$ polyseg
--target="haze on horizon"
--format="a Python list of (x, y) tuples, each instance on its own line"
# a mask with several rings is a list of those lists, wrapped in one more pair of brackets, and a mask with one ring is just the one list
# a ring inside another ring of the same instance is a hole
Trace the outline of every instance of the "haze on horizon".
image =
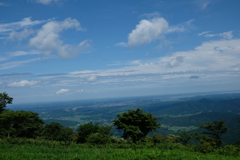
[(240, 21), (238, 20), (240, 1), (214, 0), (188, 0), (180, 1), (176, 0), (164, 1), (148, 0), (117, 1), (105, 0), (101, 1), (49, 0), (32, 0), (24, 1), (0, 0), (0, 92), (6, 92), (14, 99), (13, 103), (22, 103), (52, 101), (74, 100), (119, 97), (157, 95), (213, 92), (240, 91)]

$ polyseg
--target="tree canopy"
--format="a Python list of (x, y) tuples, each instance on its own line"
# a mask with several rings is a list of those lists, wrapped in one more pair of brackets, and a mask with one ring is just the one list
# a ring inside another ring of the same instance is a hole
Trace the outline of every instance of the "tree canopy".
[(9, 95), (5, 92), (1, 93), (0, 94), (0, 113), (2, 113), (3, 112), (5, 107), (6, 107), (7, 104), (12, 104), (12, 102), (13, 98), (8, 96)]
[(36, 137), (41, 134), (40, 133), (42, 129), (44, 122), (43, 120), (39, 118), (38, 113), (36, 113), (28, 111), (13, 111), (7, 110), (0, 114), (0, 119), (1, 133), (2, 135), (6, 135), (8, 137), (19, 137), (32, 138)]
[(134, 143), (135, 143), (143, 138), (145, 138), (148, 133), (160, 127), (160, 125), (161, 124), (157, 123), (157, 118), (152, 116), (152, 114), (150, 113), (142, 113), (144, 112), (140, 109), (135, 109), (137, 110), (128, 110), (128, 112), (125, 112), (117, 115), (118, 119), (113, 120), (115, 127), (116, 125), (118, 130), (119, 129), (123, 130), (123, 136), (121, 136), (125, 139), (127, 139), (131, 138)]
[(87, 123), (79, 126), (78, 130), (77, 128), (78, 134), (78, 140), (76, 140), (80, 143), (84, 143), (88, 141), (91, 142), (103, 143), (103, 142), (107, 143), (106, 142), (107, 137), (112, 135), (111, 128), (112, 130), (112, 126), (104, 125), (106, 126), (99, 126), (99, 124), (98, 123), (94, 124), (91, 122)]
[(222, 142), (221, 139), (221, 135), (226, 132), (228, 128), (227, 127), (224, 120), (220, 120), (220, 121), (207, 122), (199, 127), (204, 129), (203, 134), (209, 135), (212, 138), (216, 141), (217, 146), (221, 146)]

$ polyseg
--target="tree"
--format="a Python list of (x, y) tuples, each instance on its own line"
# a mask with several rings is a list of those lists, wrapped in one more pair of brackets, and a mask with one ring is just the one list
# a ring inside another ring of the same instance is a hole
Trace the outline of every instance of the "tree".
[(39, 136), (43, 126), (43, 120), (38, 117), (38, 113), (36, 113), (28, 111), (13, 111), (7, 110), (0, 114), (0, 123), (2, 128), (1, 128), (3, 136), (12, 137), (18, 137), (31, 138), (35, 138), (38, 136)]
[(64, 127), (59, 123), (54, 122), (50, 122), (52, 123), (46, 125), (44, 128), (44, 133), (43, 133), (46, 139), (48, 139), (54, 141), (54, 140), (58, 140), (59, 136), (61, 132)]
[[(111, 128), (112, 130), (112, 126), (104, 125), (106, 126), (99, 126), (99, 124), (98, 123), (94, 124), (91, 122), (87, 123), (79, 126), (78, 130), (77, 128), (78, 134), (78, 138), (77, 142), (80, 143), (84, 143), (88, 141), (92, 143), (95, 142), (97, 143), (98, 141), (99, 140), (95, 137), (105, 137), (105, 142), (107, 138), (112, 135)], [(91, 136), (91, 138), (88, 137)], [(101, 142), (102, 144), (102, 141)]]
[(204, 129), (203, 134), (208, 135), (214, 140), (215, 140), (216, 144), (218, 147), (222, 145), (221, 135), (226, 132), (228, 128), (227, 127), (224, 120), (220, 120), (220, 121), (207, 122), (204, 124), (200, 126), (199, 127)]
[(5, 107), (6, 107), (7, 104), (12, 104), (12, 102), (13, 98), (8, 96), (9, 95), (5, 92), (1, 93), (0, 94), (0, 113), (2, 113), (3, 112)]
[(115, 127), (116, 125), (118, 130), (119, 129), (123, 130), (123, 136), (121, 136), (125, 139), (127, 139), (131, 138), (134, 143), (135, 143), (140, 140), (141, 140), (146, 137), (148, 133), (160, 127), (160, 125), (161, 124), (157, 123), (157, 118), (152, 116), (152, 114), (148, 113), (142, 113), (144, 112), (140, 109), (136, 109), (138, 110), (128, 110), (128, 112), (125, 112), (117, 115), (118, 119), (113, 120)]
[(46, 125), (44, 128), (44, 134), (45, 138), (53, 141), (64, 141), (66, 145), (66, 143), (72, 141), (72, 137), (73, 133), (74, 133), (72, 128), (67, 127), (63, 128), (65, 127), (60, 124), (61, 123), (52, 122), (51, 123)]

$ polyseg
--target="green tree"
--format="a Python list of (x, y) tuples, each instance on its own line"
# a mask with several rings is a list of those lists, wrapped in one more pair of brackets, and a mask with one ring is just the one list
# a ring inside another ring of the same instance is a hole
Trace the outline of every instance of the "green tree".
[(123, 130), (123, 136), (121, 136), (125, 139), (127, 139), (131, 138), (134, 143), (135, 143), (140, 140), (141, 140), (146, 137), (148, 133), (160, 127), (160, 125), (161, 124), (157, 123), (157, 118), (152, 116), (152, 114), (148, 113), (142, 113), (144, 112), (140, 109), (136, 109), (138, 110), (128, 110), (128, 112), (125, 112), (117, 115), (118, 119), (113, 120), (115, 127), (116, 125), (118, 130), (119, 129)]
[[(79, 126), (78, 130), (77, 128), (78, 133), (78, 137), (77, 142), (80, 143), (84, 143), (88, 141), (88, 142), (93, 143), (95, 142), (98, 143), (98, 139), (95, 137), (104, 137), (105, 140), (105, 142), (107, 138), (112, 135), (111, 128), (112, 130), (112, 126), (104, 125), (106, 126), (99, 126), (99, 124), (98, 123), (94, 124), (91, 122), (87, 123)], [(92, 138), (87, 138), (91, 135)], [(102, 141), (99, 140), (100, 143), (102, 143)]]
[(28, 111), (13, 111), (7, 110), (0, 114), (0, 122), (2, 129), (3, 136), (12, 137), (18, 137), (31, 138), (35, 138), (40, 135), (40, 133), (42, 129), (44, 123), (42, 119), (39, 118), (38, 113), (36, 113)]
[(9, 95), (5, 92), (1, 93), (0, 94), (0, 113), (2, 113), (3, 112), (5, 107), (6, 107), (7, 104), (12, 104), (12, 102), (13, 98), (8, 96)]
[(59, 140), (59, 136), (61, 133), (64, 127), (59, 123), (54, 122), (50, 122), (52, 123), (46, 125), (44, 128), (44, 133), (43, 133), (46, 139), (53, 140), (51, 141), (57, 140), (55, 141)]
[(213, 139), (216, 143), (216, 147), (217, 145), (218, 147), (222, 145), (222, 141), (221, 138), (222, 134), (226, 132), (228, 128), (227, 127), (224, 120), (220, 120), (220, 121), (207, 122), (204, 124), (200, 126), (199, 127), (204, 129), (203, 134), (206, 135), (210, 136), (211, 140)]
[(72, 128), (68, 127), (64, 127), (66, 128), (63, 128), (58, 136), (58, 140), (61, 141), (65, 142), (65, 145), (67, 142), (71, 142), (73, 140), (73, 136), (74, 132)]

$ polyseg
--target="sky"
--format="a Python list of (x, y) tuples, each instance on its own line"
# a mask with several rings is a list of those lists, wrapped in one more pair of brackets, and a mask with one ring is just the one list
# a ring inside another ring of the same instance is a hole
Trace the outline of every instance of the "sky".
[(14, 98), (13, 104), (33, 102), (64, 101), (87, 99), (120, 97), (192, 93), (240, 91), (240, 9), (240, 0), (114, 0), (90, 0), (86, 1), (80, 0), (0, 0), (0, 93), (7, 92), (9, 96)]

